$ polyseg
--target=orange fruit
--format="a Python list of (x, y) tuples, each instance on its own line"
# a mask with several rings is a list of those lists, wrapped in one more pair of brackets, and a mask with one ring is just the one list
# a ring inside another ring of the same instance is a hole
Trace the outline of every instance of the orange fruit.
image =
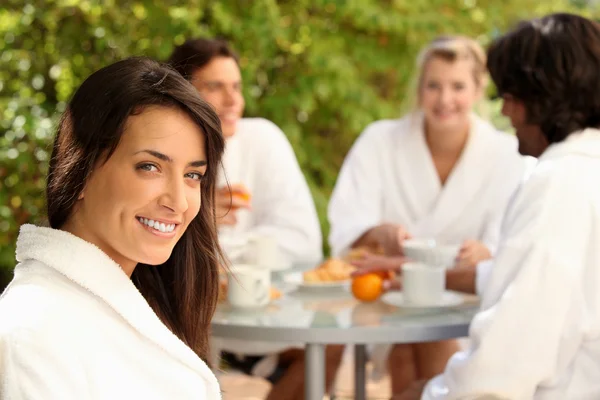
[(352, 287), (351, 287), (354, 297), (361, 301), (370, 302), (377, 300), (383, 293), (383, 278), (377, 273), (368, 273), (370, 274), (361, 275), (354, 278), (352, 282)]
[(251, 196), (250, 193), (246, 192), (238, 191), (233, 191), (232, 194), (235, 197), (237, 197), (245, 201), (249, 201), (251, 200)]
[(378, 275), (379, 276), (384, 280), (389, 280), (394, 278), (394, 273), (391, 271), (376, 271), (378, 272), (373, 272), (373, 273)]

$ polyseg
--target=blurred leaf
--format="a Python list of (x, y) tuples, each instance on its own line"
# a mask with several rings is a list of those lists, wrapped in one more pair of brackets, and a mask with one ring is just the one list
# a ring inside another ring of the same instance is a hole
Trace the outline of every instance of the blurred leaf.
[[(226, 37), (238, 51), (243, 71), (247, 116), (262, 116), (277, 123), (289, 137), (313, 193), (326, 240), (328, 230), (326, 215), (327, 202), (346, 152), (366, 125), (377, 119), (399, 117), (402, 105), (414, 96), (408, 90), (413, 74), (414, 59), (420, 47), (439, 34), (460, 33), (477, 38), (484, 44), (519, 19), (559, 10), (573, 10), (586, 15), (598, 15), (597, 2), (557, 0), (430, 0), (426, 2), (403, 0), (221, 0), (154, 1), (149, 0), (4, 0), (0, 13), (0, 269), (11, 269), (14, 264), (14, 245), (20, 224), (44, 221), (44, 186), (51, 141), (57, 117), (77, 86), (93, 71), (126, 56), (144, 54), (164, 61), (173, 49), (187, 38), (201, 35)], [(494, 121), (507, 128), (496, 102), (490, 106)]]

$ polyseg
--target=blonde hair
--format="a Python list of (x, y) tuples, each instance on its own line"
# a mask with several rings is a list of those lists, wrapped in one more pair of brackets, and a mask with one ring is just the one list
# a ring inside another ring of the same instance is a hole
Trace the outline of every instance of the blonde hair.
[(473, 78), (480, 90), (484, 91), (488, 84), (489, 80), (486, 66), (487, 58), (485, 51), (481, 45), (475, 40), (465, 36), (453, 35), (449, 35), (436, 38), (420, 51), (416, 61), (417, 74), (411, 85), (413, 96), (407, 96), (411, 104), (405, 104), (404, 108), (415, 110), (418, 106), (421, 86), (425, 69), (429, 61), (435, 58), (440, 58), (447, 61), (454, 62), (460, 60), (471, 60), (473, 63)]

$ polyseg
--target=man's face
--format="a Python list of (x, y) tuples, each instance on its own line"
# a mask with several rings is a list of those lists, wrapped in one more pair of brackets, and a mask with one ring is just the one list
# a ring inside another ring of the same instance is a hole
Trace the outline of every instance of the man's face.
[(192, 75), (192, 83), (198, 90), (203, 98), (214, 107), (220, 119), (223, 134), (225, 138), (232, 137), (236, 132), (238, 123), (243, 114), (245, 102), (242, 93), (242, 82), (241, 73), (236, 61), (230, 57), (215, 57), (208, 64), (201, 68), (196, 70)]
[(509, 94), (504, 94), (503, 99), (502, 114), (509, 118), (512, 125), (515, 129), (519, 144), (519, 152), (524, 155), (539, 157), (549, 145), (539, 125), (534, 125), (527, 122), (527, 115), (524, 103)]

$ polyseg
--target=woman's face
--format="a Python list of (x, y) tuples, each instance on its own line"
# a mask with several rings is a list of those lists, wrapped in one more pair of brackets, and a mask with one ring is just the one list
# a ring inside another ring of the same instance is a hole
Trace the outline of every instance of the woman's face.
[(419, 93), (420, 105), (424, 113), (427, 125), (430, 129), (441, 130), (462, 130), (468, 126), (469, 116), (474, 104), (478, 100), (481, 90), (474, 78), (473, 72), (474, 68), (473, 61), (462, 59), (454, 61), (449, 61), (439, 57), (434, 57), (425, 64)]
[(104, 164), (99, 163), (87, 181), (72, 216), (64, 228), (96, 245), (120, 265), (129, 276), (137, 263), (156, 265), (164, 263), (170, 256), (174, 247), (190, 223), (198, 214), (201, 204), (201, 180), (207, 169), (204, 132), (184, 112), (173, 108), (149, 107), (139, 114), (129, 117), (123, 135), (113, 155)]

